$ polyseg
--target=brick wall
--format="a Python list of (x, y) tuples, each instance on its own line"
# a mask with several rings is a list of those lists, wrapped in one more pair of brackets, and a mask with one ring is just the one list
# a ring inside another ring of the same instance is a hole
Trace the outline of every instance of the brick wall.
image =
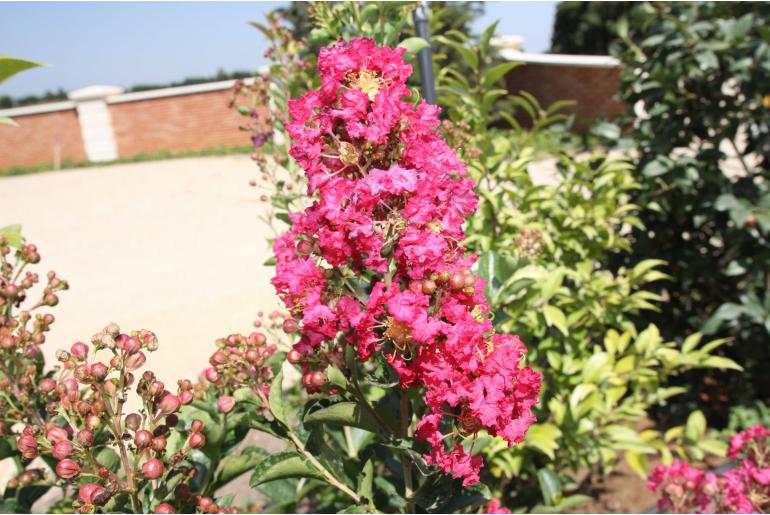
[(17, 166), (28, 166), (46, 163), (53, 163), (55, 159), (55, 149), (58, 143), (60, 150), (60, 161), (72, 161), (77, 162), (84, 161), (86, 157), (76, 109), (72, 109), (13, 117), (20, 127), (0, 124), (0, 170), (11, 168)]
[(119, 156), (124, 157), (168, 151), (200, 150), (213, 147), (248, 145), (248, 135), (237, 128), (247, 120), (226, 105), (231, 95), (229, 90), (215, 91), (109, 104)]
[(606, 117), (610, 120), (627, 111), (626, 105), (617, 99), (621, 67), (599, 67), (558, 65), (534, 63), (528, 63), (514, 69), (506, 77), (506, 84), (509, 91), (516, 93), (522, 90), (533, 94), (544, 109), (558, 100), (572, 100), (576, 102), (574, 106), (564, 109), (562, 113), (575, 115), (575, 129), (582, 132), (588, 129), (591, 121), (599, 117)]

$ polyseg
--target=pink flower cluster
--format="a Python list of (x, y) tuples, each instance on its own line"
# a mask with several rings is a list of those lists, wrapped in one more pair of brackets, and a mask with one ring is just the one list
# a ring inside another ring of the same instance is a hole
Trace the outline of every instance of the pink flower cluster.
[[(483, 458), (469, 454), (461, 443), (482, 429), (506, 439), (511, 445), (522, 441), (529, 425), (535, 420), (530, 409), (536, 404), (541, 384), (540, 374), (521, 365), (526, 349), (517, 336), (494, 334), (484, 290), (485, 282), (470, 271), (477, 257), (462, 247), (464, 219), (478, 206), (473, 183), (464, 165), (439, 134), (439, 108), (423, 102), (416, 106), (403, 98), (410, 95), (405, 82), (413, 70), (403, 59), (404, 48), (377, 47), (371, 39), (357, 39), (322, 49), (318, 59), (321, 87), (290, 103), (290, 118), (286, 128), (292, 139), (291, 154), (306, 173), (314, 203), (303, 212), (291, 214), (292, 228), (273, 243), (277, 262), (273, 284), (296, 322), (300, 337), (294, 348), (292, 362), (300, 364), (307, 378), (331, 364), (341, 365), (344, 345), (352, 345), (363, 362), (375, 355), (383, 356), (398, 373), (401, 387), (422, 390), (428, 410), (417, 426), (416, 438), (430, 443), (432, 450), (426, 459), (469, 485), (477, 481)], [(310, 392), (323, 390), (320, 382), (304, 382)]]
[(705, 472), (691, 466), (687, 463), (675, 459), (670, 466), (658, 465), (648, 479), (648, 489), (661, 495), (657, 508), (677, 513), (765, 513), (770, 506), (770, 450), (768, 446), (769, 430), (763, 426), (757, 425), (731, 437), (728, 455), (737, 461), (736, 466), (720, 476), (712, 472)]

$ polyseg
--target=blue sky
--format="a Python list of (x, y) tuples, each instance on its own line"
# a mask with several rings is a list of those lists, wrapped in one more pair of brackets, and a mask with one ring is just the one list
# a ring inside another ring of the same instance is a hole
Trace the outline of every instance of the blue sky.
[[(263, 53), (266, 45), (260, 33), (246, 23), (251, 20), (260, 20), (265, 12), (287, 2), (63, 2), (0, 2), (0, 55), (7, 54), (50, 63), (51, 67), (27, 71), (0, 85), (0, 95), (17, 96), (40, 93), (62, 87), (68, 90), (93, 84), (114, 84), (126, 87), (141, 83), (165, 83), (190, 77), (211, 75), (221, 68), (228, 71), (253, 69), (264, 63)], [(538, 2), (486, 2), (486, 13), (476, 26), (477, 32), (496, 19), (501, 19), (497, 34), (517, 34), (525, 37), (525, 50), (542, 51), (549, 47), (556, 2)]]

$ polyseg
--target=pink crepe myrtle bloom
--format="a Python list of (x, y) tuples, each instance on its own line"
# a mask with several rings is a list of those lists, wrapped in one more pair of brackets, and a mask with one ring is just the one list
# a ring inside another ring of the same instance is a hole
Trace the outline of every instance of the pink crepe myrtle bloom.
[[(484, 460), (465, 448), (481, 429), (504, 439), (511, 445), (522, 442), (529, 425), (536, 421), (532, 411), (540, 393), (541, 375), (523, 364), (526, 349), (518, 337), (494, 333), (484, 292), (485, 282), (470, 271), (477, 258), (462, 246), (465, 219), (478, 207), (474, 181), (467, 176), (467, 167), (438, 132), (440, 108), (424, 103), (409, 103), (406, 82), (413, 70), (403, 59), (404, 49), (377, 46), (372, 39), (359, 38), (321, 49), (317, 63), (322, 86), (289, 103), (288, 133), (292, 140), (290, 154), (306, 173), (313, 202), (305, 211), (290, 214), (292, 228), (273, 242), (277, 270), (272, 282), (299, 329), (292, 356), (308, 380), (303, 382), (310, 392), (333, 391), (330, 385), (309, 379), (323, 372), (324, 364), (340, 359), (344, 345), (352, 345), (360, 361), (383, 357), (398, 374), (401, 388), (421, 391), (427, 410), (417, 425), (416, 438), (430, 443), (426, 460), (469, 485), (476, 482)], [(314, 353), (326, 353), (324, 360), (302, 359)]]

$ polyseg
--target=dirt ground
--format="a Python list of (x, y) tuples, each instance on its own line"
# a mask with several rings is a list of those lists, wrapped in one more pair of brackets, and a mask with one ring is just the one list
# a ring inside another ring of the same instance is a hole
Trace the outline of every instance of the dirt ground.
[(51, 310), (57, 318), (44, 349), (47, 359), (52, 361), (55, 350), (81, 340), (86, 342), (109, 321), (115, 321), (124, 330), (148, 328), (159, 336), (160, 349), (148, 358), (148, 364), (168, 386), (181, 377), (194, 377), (205, 367), (215, 339), (233, 332), (248, 331), (258, 310), (272, 310), (278, 305), (270, 281), (271, 269), (261, 264), (272, 254), (266, 243), (267, 227), (257, 218), (264, 205), (258, 201), (259, 192), (247, 184), (257, 174), (253, 162), (246, 156), (223, 156), (148, 162), (0, 178), (0, 226), (19, 222), (28, 241), (37, 244), (43, 258), (38, 271), (54, 270), (70, 282), (70, 290), (60, 294), (61, 303)]

